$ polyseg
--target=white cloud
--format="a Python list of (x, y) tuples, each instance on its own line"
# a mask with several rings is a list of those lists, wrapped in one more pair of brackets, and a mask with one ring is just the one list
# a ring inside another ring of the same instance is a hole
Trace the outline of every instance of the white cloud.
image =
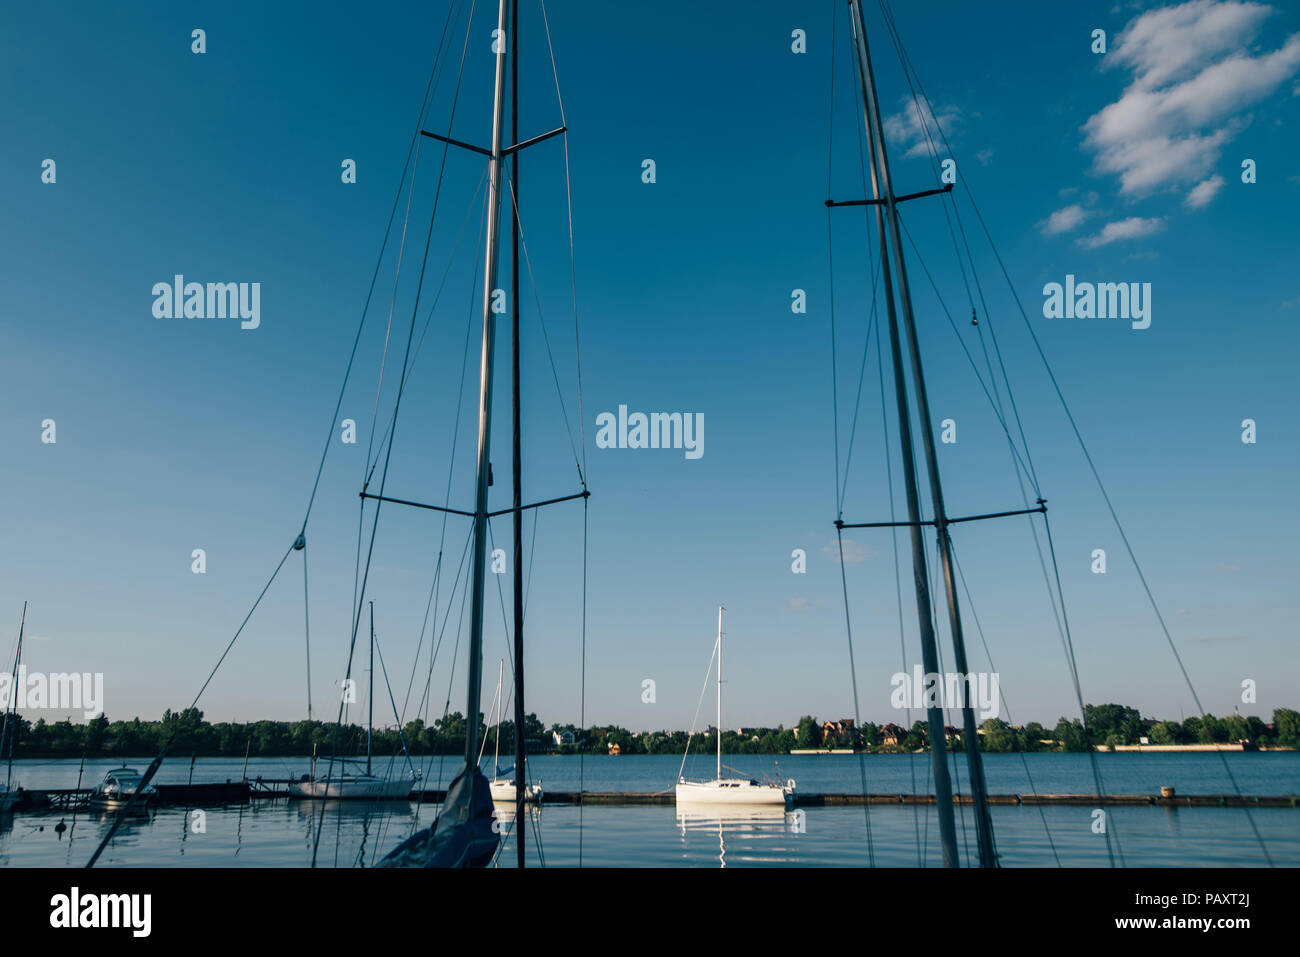
[(1087, 248), (1094, 248), (1118, 241), (1134, 239), (1154, 234), (1164, 227), (1164, 219), (1158, 218), (1127, 217), (1128, 218), (1106, 224), (1100, 233), (1078, 241)]
[(1225, 184), (1224, 178), (1216, 174), (1209, 179), (1203, 181), (1191, 190), (1186, 199), (1186, 203), (1190, 208), (1199, 209), (1209, 204)]
[(919, 106), (917, 101), (905, 96), (902, 111), (884, 118), (885, 134), (890, 143), (904, 150), (904, 157), (927, 156), (931, 150), (930, 143), (926, 137), (927, 128), (936, 150), (943, 150), (943, 137), (950, 137), (963, 118), (959, 110), (952, 106), (941, 107), (936, 115), (927, 103)]
[[(846, 537), (842, 541), (844, 563), (862, 562), (869, 556), (870, 552), (866, 547)], [(839, 542), (832, 541), (821, 548), (822, 552), (838, 562), (840, 558), (840, 551)]]
[(1091, 213), (1078, 204), (1072, 204), (1054, 212), (1045, 220), (1038, 224), (1041, 233), (1045, 236), (1052, 236), (1072, 231)]
[[(1251, 121), (1246, 109), (1268, 97), (1300, 71), (1300, 33), (1289, 36), (1281, 47), (1269, 52), (1252, 53), (1249, 47), (1273, 9), (1263, 4), (1230, 0), (1195, 0), (1142, 13), (1125, 27), (1104, 62), (1105, 68), (1128, 69), (1133, 79), (1120, 98), (1091, 117), (1084, 126), (1086, 147), (1093, 152), (1095, 169), (1120, 176), (1120, 193), (1137, 196), (1159, 189), (1206, 183), (1226, 144)], [(1208, 187), (1198, 187), (1206, 203), (1213, 194)]]
[(1139, 74), (1142, 86), (1150, 88), (1183, 78), (1195, 72), (1197, 64), (1207, 59), (1238, 49), (1254, 37), (1263, 21), (1274, 12), (1266, 5), (1249, 2), (1219, 2), (1215, 0), (1195, 0), (1176, 6), (1152, 10), (1138, 17), (1128, 25), (1117, 40), (1115, 48), (1103, 61), (1103, 67), (1126, 67)]

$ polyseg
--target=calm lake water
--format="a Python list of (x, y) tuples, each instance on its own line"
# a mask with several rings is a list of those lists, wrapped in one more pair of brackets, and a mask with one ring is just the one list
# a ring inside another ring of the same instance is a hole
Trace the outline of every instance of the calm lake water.
[[(557, 866), (931, 866), (939, 864), (935, 808), (885, 805), (682, 815), (675, 806), (629, 807), (547, 805), (531, 812), (527, 838), (529, 862)], [(182, 808), (161, 809), (124, 823), (100, 861), (100, 866), (368, 866), (412, 832), (430, 822), (437, 808), (404, 803), (377, 805), (259, 800), (244, 806), (203, 809), (202, 832), (197, 818)], [(1127, 866), (1237, 866), (1265, 864), (1256, 829), (1275, 865), (1300, 866), (1300, 810), (1141, 807), (1107, 807), (1110, 851)], [(1166, 784), (1187, 793), (1300, 794), (1300, 753), (1230, 754), (1098, 754), (1104, 792), (1150, 795)], [(998, 849), (1006, 866), (1109, 865), (1106, 837), (1093, 832), (1092, 807), (992, 807)], [(0, 866), (83, 866), (112, 819), (99, 813), (10, 815), (0, 821)], [(536, 756), (530, 759), (530, 776), (551, 791), (586, 791), (670, 791), (682, 759), (670, 756), (587, 757)], [(991, 793), (1095, 793), (1086, 754), (985, 755)], [(801, 793), (861, 793), (860, 761), (852, 756), (788, 756), (781, 758), (733, 755), (723, 761), (742, 774), (796, 779)], [(875, 755), (861, 761), (872, 793), (929, 792), (928, 755)], [(76, 787), (80, 760), (15, 762), (15, 777), (28, 788)], [(195, 783), (241, 778), (243, 760), (201, 759), (192, 768)], [(295, 777), (309, 768), (306, 760), (256, 759), (249, 762), (248, 777)], [(426, 787), (445, 786), (456, 769), (456, 759), (424, 759)], [(156, 780), (181, 784), (191, 778), (189, 759), (165, 762)], [(958, 835), (967, 856), (975, 831), (969, 809), (959, 808)], [(86, 763), (82, 786), (93, 786), (116, 761), (95, 760)], [(514, 828), (507, 812), (500, 866), (514, 865)], [(687, 777), (711, 777), (714, 762), (705, 755), (687, 762)], [(956, 779), (965, 791), (964, 765), (956, 763)], [(53, 829), (61, 820), (70, 828), (60, 835)], [(148, 760), (128, 762), (143, 771)]]

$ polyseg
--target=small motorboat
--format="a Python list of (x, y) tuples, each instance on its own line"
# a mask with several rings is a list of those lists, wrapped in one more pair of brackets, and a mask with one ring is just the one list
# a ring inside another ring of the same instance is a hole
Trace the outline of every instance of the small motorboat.
[(142, 776), (139, 771), (124, 766), (108, 771), (100, 785), (91, 793), (89, 800), (92, 806), (107, 810), (119, 810), (126, 807), (135, 796), (135, 802), (133, 809), (144, 810), (157, 793), (151, 785), (141, 789)]

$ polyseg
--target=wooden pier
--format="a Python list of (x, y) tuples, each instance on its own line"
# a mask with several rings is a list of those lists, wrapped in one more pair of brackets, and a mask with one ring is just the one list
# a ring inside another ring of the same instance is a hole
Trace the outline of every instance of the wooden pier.
[[(1221, 795), (1199, 794), (1163, 796), (1159, 794), (1050, 794), (989, 794), (989, 804), (1003, 806), (1151, 806), (1169, 808), (1300, 808), (1300, 795)], [(217, 783), (158, 785), (152, 806), (197, 807), (248, 803), (252, 800), (289, 799), (289, 785), (298, 782), (294, 778), (258, 779)], [(655, 792), (546, 791), (541, 803), (557, 805), (611, 806), (673, 806), (676, 802), (674, 790)], [(796, 795), (794, 803), (796, 807), (825, 807), (875, 805), (934, 805), (934, 794), (813, 793)], [(23, 790), (16, 811), (73, 810), (86, 807), (92, 788)], [(424, 789), (413, 792), (409, 801), (425, 804), (441, 804), (447, 792), (440, 789)], [(956, 805), (972, 805), (970, 794), (953, 795)]]
[[(156, 786), (156, 792), (150, 801), (150, 806), (173, 806), (196, 807), (248, 803), (251, 792), (249, 783), (228, 781), (219, 783), (181, 784), (161, 784)], [(87, 808), (94, 788), (66, 789), (21, 789), (16, 811), (80, 810)]]

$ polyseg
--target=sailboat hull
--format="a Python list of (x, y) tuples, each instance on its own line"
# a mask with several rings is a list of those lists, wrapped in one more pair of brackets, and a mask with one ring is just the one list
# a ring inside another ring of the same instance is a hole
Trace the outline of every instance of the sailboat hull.
[[(490, 781), (490, 789), (492, 800), (496, 803), (502, 803), (513, 804), (517, 803), (517, 792), (513, 782), (506, 780)], [(525, 787), (525, 802), (530, 803), (540, 803), (542, 799), (542, 791), (540, 783)]]
[(698, 782), (680, 781), (676, 786), (676, 800), (678, 804), (712, 804), (758, 806), (787, 806), (793, 802), (794, 792), (791, 787), (740, 780), (722, 780), (720, 781)]
[(290, 797), (301, 799), (382, 800), (397, 800), (409, 798), (414, 788), (414, 780), (388, 779), (370, 776), (358, 776), (296, 782), (289, 787)]

